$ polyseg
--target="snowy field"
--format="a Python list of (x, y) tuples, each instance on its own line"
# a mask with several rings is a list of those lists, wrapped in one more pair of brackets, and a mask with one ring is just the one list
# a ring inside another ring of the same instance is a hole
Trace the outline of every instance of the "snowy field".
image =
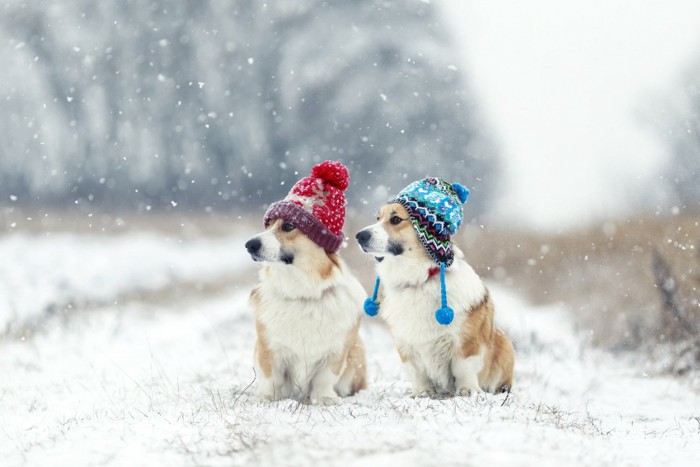
[[(65, 234), (48, 237), (17, 234), (0, 238), (0, 465), (59, 465), (473, 465), (700, 465), (700, 395), (674, 379), (644, 375), (632, 356), (617, 357), (592, 349), (574, 333), (565, 313), (555, 308), (533, 308), (501, 286), (491, 284), (499, 321), (516, 344), (516, 381), (512, 395), (432, 400), (410, 398), (389, 333), (379, 324), (367, 321), (362, 330), (368, 354), (370, 387), (337, 407), (314, 407), (291, 401), (260, 403), (253, 398), (255, 384), (252, 363), (254, 327), (246, 301), (256, 270), (242, 249), (245, 235), (190, 241), (167, 240), (152, 233), (102, 237)], [(207, 283), (219, 283), (230, 277), (226, 287), (207, 287)]]
[(49, 233), (38, 235), (10, 235), (0, 238), (0, 330), (30, 325), (47, 313), (67, 308), (117, 301), (120, 296), (166, 288), (177, 282), (211, 281), (224, 274), (235, 272), (247, 258), (240, 246), (240, 239), (199, 240), (187, 243), (176, 237), (165, 237), (151, 233), (137, 233), (126, 236), (78, 236), (65, 233)]

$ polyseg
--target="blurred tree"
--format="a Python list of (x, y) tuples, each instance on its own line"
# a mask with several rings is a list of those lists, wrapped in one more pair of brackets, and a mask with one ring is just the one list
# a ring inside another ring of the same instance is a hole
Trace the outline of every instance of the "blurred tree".
[(383, 0), (266, 2), (251, 0), (164, 0), (140, 1), (46, 0), (38, 2), (7, 0), (0, 24), (0, 65), (9, 72), (0, 80), (0, 97), (4, 101), (0, 137), (0, 193), (26, 203), (83, 203), (106, 208), (132, 206), (161, 208), (173, 204), (254, 209), (286, 194), (291, 184), (317, 161), (331, 157), (349, 164), (353, 181), (349, 194), (351, 202), (379, 203), (414, 179), (432, 174), (467, 184), (479, 193), (471, 199), (472, 216), (485, 209), (494, 185), (494, 155), (458, 69), (452, 62), (452, 49), (432, 5), (423, 1), (392, 2)]
[(700, 59), (686, 74), (683, 82), (681, 95), (667, 112), (660, 124), (664, 132), (664, 137), (668, 145), (670, 156), (662, 175), (669, 188), (673, 203), (684, 209), (690, 208), (696, 211), (700, 209)]

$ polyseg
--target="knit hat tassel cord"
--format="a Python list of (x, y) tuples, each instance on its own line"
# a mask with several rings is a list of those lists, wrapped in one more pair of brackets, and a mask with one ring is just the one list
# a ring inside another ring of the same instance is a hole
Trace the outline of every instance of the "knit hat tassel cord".
[(364, 303), (364, 309), (367, 315), (372, 317), (378, 314), (380, 304), (377, 300), (378, 292), (380, 284), (380, 278), (377, 276), (374, 289), (372, 297), (366, 299)]
[[(445, 276), (445, 263), (441, 263), (440, 268), (441, 298), (441, 308), (437, 309), (435, 313), (435, 317), (438, 323), (442, 325), (449, 325), (454, 319), (454, 310), (447, 305), (447, 298)], [(373, 317), (377, 315), (379, 310), (380, 305), (377, 299), (380, 282), (380, 277), (377, 276), (372, 297), (367, 298), (364, 303), (364, 310), (367, 315)]]
[(447, 298), (445, 278), (445, 263), (441, 263), (440, 268), (441, 294), (441, 308), (437, 309), (435, 313), (435, 317), (439, 324), (444, 325), (449, 325), (453, 321), (454, 317), (454, 313), (453, 309), (448, 306), (447, 302)]

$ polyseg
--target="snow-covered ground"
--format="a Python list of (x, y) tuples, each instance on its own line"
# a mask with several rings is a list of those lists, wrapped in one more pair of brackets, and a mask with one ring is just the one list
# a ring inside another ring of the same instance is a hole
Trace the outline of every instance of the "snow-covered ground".
[(8, 327), (14, 328), (41, 319), (41, 315), (72, 306), (78, 307), (87, 303), (116, 301), (123, 294), (157, 289), (168, 286), (174, 282), (205, 281), (240, 270), (240, 264), (248, 258), (241, 246), (241, 239), (228, 237), (187, 241), (177, 237), (166, 237), (152, 233), (139, 233), (118, 236), (104, 235), (76, 235), (49, 232), (32, 235), (22, 233), (0, 237), (0, 331)]
[[(512, 394), (440, 400), (411, 399), (387, 330), (368, 320), (362, 328), (368, 354), (370, 387), (337, 407), (314, 407), (291, 401), (265, 403), (255, 402), (252, 362), (254, 328), (246, 302), (255, 267), (242, 255), (242, 241), (233, 238), (162, 245), (156, 236), (133, 235), (104, 239), (68, 235), (50, 243), (36, 236), (0, 239), (2, 306), (13, 302), (18, 310), (26, 303), (32, 314), (46, 302), (72, 302), (71, 294), (88, 295), (103, 287), (102, 305), (85, 312), (75, 309), (59, 316), (39, 313), (42, 324), (28, 337), (9, 332), (0, 336), (0, 457), (2, 465), (442, 465), (700, 465), (700, 396), (674, 379), (646, 376), (630, 362), (593, 349), (575, 335), (564, 312), (555, 308), (534, 308), (499, 286), (491, 286), (497, 307), (497, 319), (513, 338), (517, 349), (516, 383)], [(205, 282), (234, 269), (241, 280), (215, 293), (170, 300), (166, 294), (152, 300), (111, 303), (107, 294), (122, 295), (131, 287), (165, 287), (167, 281), (198, 279)], [(51, 258), (49, 273), (39, 276), (36, 264)], [(81, 267), (63, 267), (80, 257)], [(30, 293), (38, 282), (46, 293)], [(26, 266), (24, 253), (34, 255)]]

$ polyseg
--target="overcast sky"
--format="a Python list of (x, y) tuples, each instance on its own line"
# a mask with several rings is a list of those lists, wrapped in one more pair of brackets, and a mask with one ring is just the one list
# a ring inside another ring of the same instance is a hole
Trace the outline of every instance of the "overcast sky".
[(679, 86), (683, 71), (694, 57), (700, 57), (700, 0), (570, 1), (546, 0), (504, 1), (437, 0), (453, 33), (471, 88), (475, 91), (503, 154), (507, 172), (502, 197), (495, 214), (502, 220), (522, 221), (532, 226), (559, 230), (621, 212), (634, 201), (629, 194), (644, 189), (653, 189), (654, 174), (665, 153), (659, 139), (642, 115), (654, 110), (654, 101), (661, 102)]

